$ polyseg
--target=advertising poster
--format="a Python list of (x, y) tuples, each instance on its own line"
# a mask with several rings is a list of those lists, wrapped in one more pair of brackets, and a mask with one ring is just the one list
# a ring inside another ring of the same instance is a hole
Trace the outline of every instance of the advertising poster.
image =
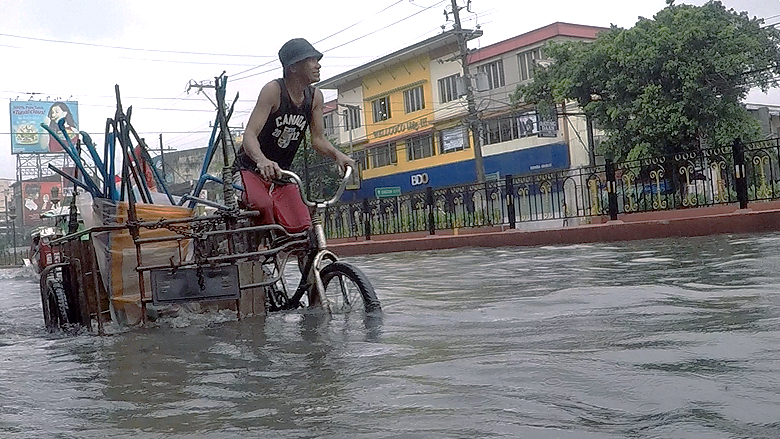
[(442, 148), (443, 152), (455, 151), (462, 150), (468, 147), (467, 143), (467, 133), (465, 127), (456, 127), (451, 129), (441, 130), (441, 136)]
[[(53, 208), (53, 204), (51, 198), (51, 188), (57, 185), (61, 199), (62, 197), (62, 184), (59, 182), (22, 182), (22, 189), (23, 198), (22, 202), (23, 222), (24, 226), (37, 226), (42, 225), (41, 213), (45, 212)], [(62, 199), (58, 202), (62, 205)]]
[(538, 123), (537, 116), (536, 112), (527, 112), (529, 113), (524, 113), (517, 117), (518, 128), (520, 137), (525, 137), (537, 134), (538, 132)]
[(53, 138), (41, 127), (42, 123), (48, 126), (54, 131), (61, 136), (62, 134), (58, 126), (59, 119), (63, 119), (66, 130), (75, 146), (78, 136), (78, 103), (74, 101), (10, 101), (10, 107), (11, 141), (13, 154), (38, 153), (55, 153), (64, 151), (58, 142)]

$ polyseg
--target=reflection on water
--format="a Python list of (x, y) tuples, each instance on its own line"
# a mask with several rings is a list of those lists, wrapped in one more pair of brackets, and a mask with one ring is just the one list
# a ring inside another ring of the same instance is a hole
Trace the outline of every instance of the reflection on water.
[(161, 438), (318, 437), (401, 438), (504, 437), (551, 438), (665, 438), (780, 437), (776, 408), (780, 402), (780, 272), (780, 235), (644, 241), (631, 243), (521, 248), (473, 249), (366, 256), (349, 260), (364, 269), (377, 288), (385, 312), (380, 316), (327, 316), (320, 313), (290, 312), (236, 321), (232, 312), (164, 318), (146, 328), (116, 331), (108, 337), (47, 335), (44, 331), (35, 279), (0, 270), (0, 437), (60, 438), (135, 437)]

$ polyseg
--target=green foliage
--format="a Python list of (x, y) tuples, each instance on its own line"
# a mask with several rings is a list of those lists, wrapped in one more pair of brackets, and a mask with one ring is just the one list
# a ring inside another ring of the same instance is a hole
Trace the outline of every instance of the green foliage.
[(701, 140), (711, 144), (730, 144), (736, 136), (750, 141), (758, 136), (758, 125), (741, 104), (751, 87), (766, 90), (777, 83), (774, 79), (780, 60), (780, 32), (772, 26), (764, 26), (762, 19), (750, 19), (747, 14), (728, 10), (718, 1), (711, 1), (702, 6), (676, 5), (671, 1), (652, 19), (641, 18), (630, 30), (614, 27), (602, 32), (594, 42), (566, 42), (549, 44), (544, 52), (555, 61), (547, 68), (537, 68), (532, 84), (518, 87), (512, 97), (514, 104), (574, 101), (605, 130), (606, 139), (601, 152), (612, 151), (618, 160), (679, 152), (698, 149)]

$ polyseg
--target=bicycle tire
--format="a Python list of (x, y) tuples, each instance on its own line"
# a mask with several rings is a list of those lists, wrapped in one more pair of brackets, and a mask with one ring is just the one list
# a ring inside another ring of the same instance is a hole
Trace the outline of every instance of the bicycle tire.
[(48, 316), (44, 314), (48, 330), (52, 332), (59, 328), (63, 328), (66, 324), (70, 323), (69, 316), (69, 306), (67, 297), (64, 286), (59, 280), (48, 280), (45, 295), (45, 299), (47, 303), (44, 307), (44, 313), (48, 313)]
[(319, 272), (325, 289), (325, 296), (333, 313), (348, 313), (361, 308), (367, 313), (373, 313), (381, 311), (381, 304), (370, 282), (363, 272), (356, 267), (346, 262), (336, 261), (326, 266)]

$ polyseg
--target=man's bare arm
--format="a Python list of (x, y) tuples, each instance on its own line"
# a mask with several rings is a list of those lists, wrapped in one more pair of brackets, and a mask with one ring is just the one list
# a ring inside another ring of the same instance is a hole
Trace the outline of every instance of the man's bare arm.
[(281, 174), (281, 170), (277, 163), (270, 160), (262, 153), (258, 137), (270, 114), (279, 107), (281, 89), (279, 85), (276, 81), (271, 81), (263, 87), (246, 126), (243, 141), (243, 147), (248, 156), (257, 163), (257, 170), (262, 178), (267, 179), (278, 178)]
[(346, 166), (349, 165), (354, 168), (355, 164), (354, 160), (334, 147), (325, 135), (323, 117), (323, 103), (324, 99), (321, 91), (316, 88), (313, 102), (312, 115), (310, 127), (313, 148), (321, 154), (333, 158), (338, 164), (340, 168), (344, 171)]

